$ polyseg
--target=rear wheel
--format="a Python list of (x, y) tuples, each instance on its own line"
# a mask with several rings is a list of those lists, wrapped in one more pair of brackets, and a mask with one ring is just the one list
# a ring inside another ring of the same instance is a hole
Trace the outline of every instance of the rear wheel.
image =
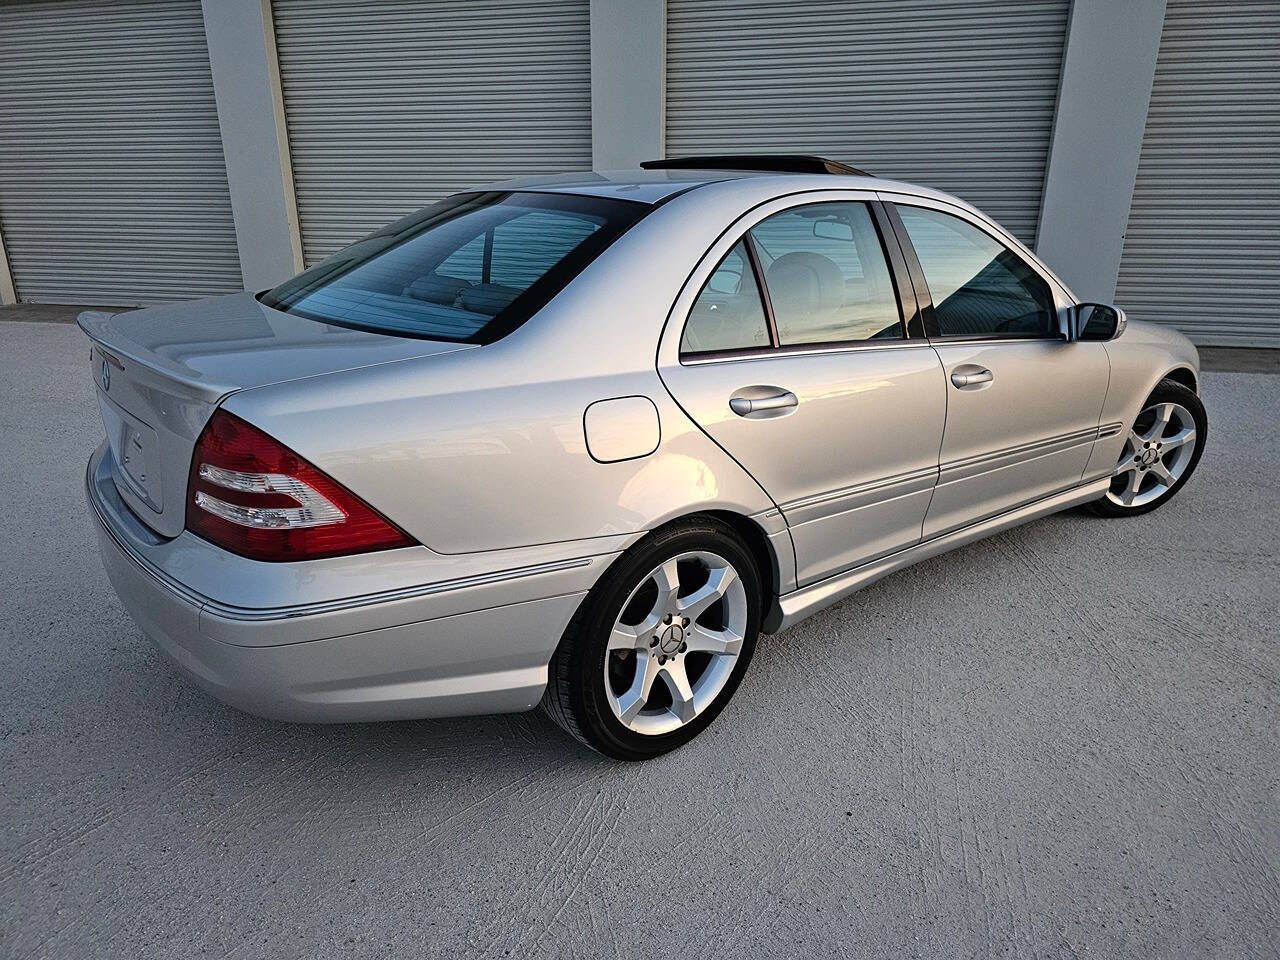
[(553, 657), (543, 707), (561, 727), (588, 746), (616, 759), (635, 760), (656, 756), (685, 744), (710, 724), (734, 692), (750, 661), (759, 629), (761, 602), (760, 578), (748, 548), (732, 529), (714, 520), (686, 522), (660, 532), (628, 552), (585, 599)]
[(1092, 505), (1096, 513), (1110, 517), (1136, 515), (1154, 510), (1172, 497), (1190, 477), (1200, 459), (1207, 430), (1207, 417), (1199, 397), (1186, 386), (1166, 379), (1158, 385), (1135, 420), (1113, 472), (1111, 484), (1105, 496)]

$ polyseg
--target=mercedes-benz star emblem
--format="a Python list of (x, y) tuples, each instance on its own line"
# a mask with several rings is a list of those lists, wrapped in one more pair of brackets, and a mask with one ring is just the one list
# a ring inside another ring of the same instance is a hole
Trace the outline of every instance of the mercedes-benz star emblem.
[(111, 374), (109, 362), (103, 358), (101, 365), (101, 372), (100, 376), (102, 385), (104, 391), (108, 391), (110, 387)]

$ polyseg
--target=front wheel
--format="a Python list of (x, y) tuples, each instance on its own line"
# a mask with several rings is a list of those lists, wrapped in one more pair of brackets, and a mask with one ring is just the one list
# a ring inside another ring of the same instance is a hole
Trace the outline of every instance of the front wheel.
[(1174, 496), (1190, 477), (1200, 459), (1207, 432), (1207, 416), (1200, 398), (1191, 390), (1175, 381), (1165, 380), (1158, 384), (1134, 422), (1113, 472), (1111, 484), (1105, 496), (1093, 504), (1095, 512), (1108, 517), (1131, 516), (1154, 510)]
[(632, 548), (588, 595), (569, 627), (551, 663), (543, 707), (558, 724), (581, 742), (615, 759), (634, 760), (650, 758), (685, 744), (709, 725), (734, 692), (750, 661), (760, 626), (761, 581), (750, 552), (736, 532), (719, 521), (689, 521), (663, 531)]

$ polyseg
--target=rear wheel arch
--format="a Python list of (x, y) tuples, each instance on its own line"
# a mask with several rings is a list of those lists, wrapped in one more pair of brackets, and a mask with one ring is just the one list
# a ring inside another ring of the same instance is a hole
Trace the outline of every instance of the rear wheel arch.
[(762, 526), (746, 514), (724, 509), (707, 509), (689, 512), (666, 520), (638, 537), (602, 571), (596, 581), (597, 585), (606, 582), (624, 559), (637, 548), (670, 529), (708, 520), (728, 528), (744, 543), (755, 562), (755, 568), (760, 580), (764, 608), (761, 612), (763, 624), (771, 622), (770, 614), (776, 605), (780, 590), (782, 566), (771, 542)]
[(760, 578), (765, 609), (761, 614), (767, 614), (769, 608), (778, 595), (781, 572), (779, 561), (773, 546), (762, 527), (749, 517), (731, 511), (713, 510), (682, 517), (681, 521), (706, 517), (718, 520), (733, 529), (746, 543), (756, 563), (757, 572)]
[(781, 565), (771, 542), (763, 527), (749, 516), (729, 509), (703, 509), (681, 514), (664, 521), (650, 530), (642, 537), (636, 540), (637, 545), (674, 527), (683, 526), (703, 520), (711, 520), (729, 528), (745, 543), (754, 561), (760, 580), (767, 614), (768, 606), (779, 594), (781, 577)]

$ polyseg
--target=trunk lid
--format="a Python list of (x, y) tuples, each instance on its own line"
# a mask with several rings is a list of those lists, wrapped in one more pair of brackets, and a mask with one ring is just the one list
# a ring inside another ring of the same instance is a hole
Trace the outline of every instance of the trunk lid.
[(393, 361), (473, 348), (467, 344), (406, 338), (331, 325), (268, 308), (247, 293), (116, 314), (85, 312), (78, 323), (93, 342), (90, 362), (104, 425), (115, 462), (114, 481), (123, 499), (145, 523), (162, 536), (176, 537), (185, 526), (186, 489), (194, 444), (217, 404), (229, 394), (255, 387)]

